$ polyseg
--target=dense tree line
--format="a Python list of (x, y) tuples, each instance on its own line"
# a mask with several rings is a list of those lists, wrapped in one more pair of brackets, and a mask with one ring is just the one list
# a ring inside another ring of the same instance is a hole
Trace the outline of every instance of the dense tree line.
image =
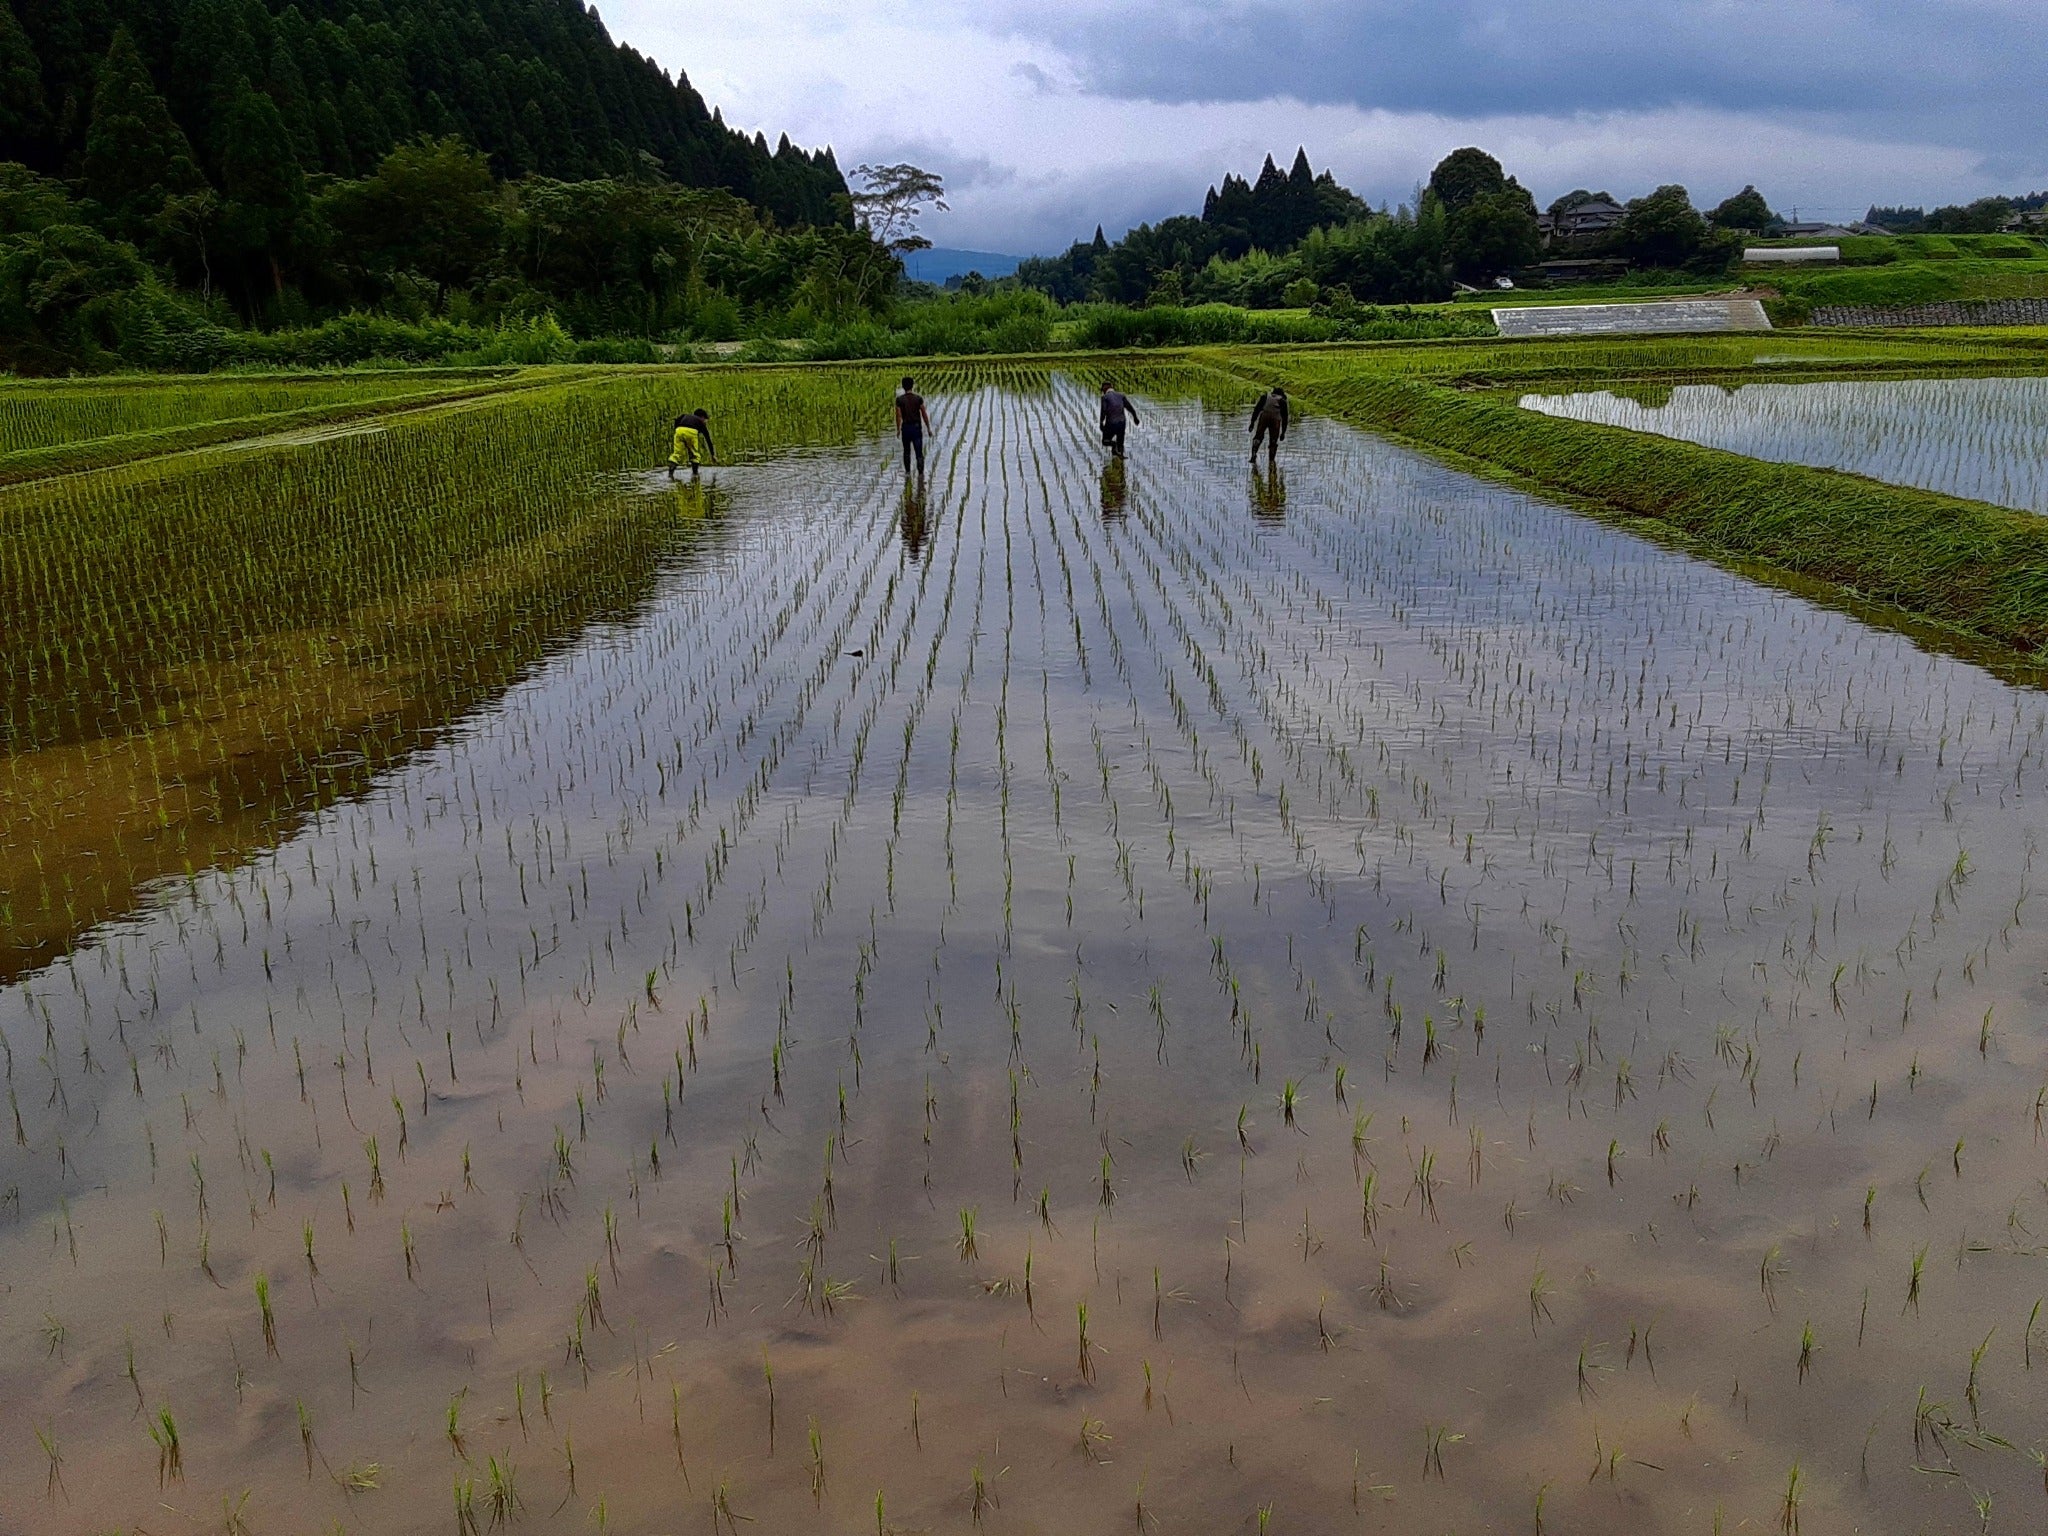
[[(1206, 196), (1202, 213), (1138, 226), (1112, 244), (1102, 230), (1058, 256), (1025, 261), (1016, 280), (1066, 303), (1093, 301), (1162, 304), (1225, 302), (1264, 308), (1424, 302), (1449, 298), (1460, 281), (1475, 286), (1531, 268), (1547, 254), (1534, 198), (1493, 156), (1470, 146), (1454, 151), (1438, 164), (1412, 207), (1375, 210), (1299, 153), (1284, 175), (1269, 156), (1255, 182), (1231, 175)], [(1665, 186), (1628, 203), (1619, 227), (1592, 241), (1562, 243), (1548, 254), (1607, 257), (1639, 265), (1715, 270), (1725, 267), (1740, 244), (1732, 231), (1765, 226), (1775, 218), (1752, 186), (1703, 216), (1682, 186)], [(1551, 205), (1552, 215), (1607, 194), (1580, 190)]]
[(1871, 206), (1865, 221), (1896, 233), (1985, 234), (1998, 232), (2014, 214), (2037, 215), (2048, 209), (2048, 190), (2010, 197), (1990, 196), (1962, 205), (1947, 205), (1930, 210), (1920, 207)]
[(677, 184), (728, 189), (788, 223), (828, 222), (845, 185), (828, 149), (814, 154), (729, 129), (684, 78), (670, 79), (654, 62), (611, 40), (596, 12), (572, 0), (141, 0), (0, 0), (0, 156), (61, 177), (85, 170), (105, 72), (112, 68), (125, 111), (146, 113), (166, 153), (183, 159), (224, 197), (249, 156), (252, 132), (283, 176), (363, 176), (393, 149), (418, 137), (457, 135), (482, 149), (501, 178), (537, 175), (569, 180), (632, 175), (647, 157)]
[[(240, 359), (347, 361), (358, 355), (434, 355), (434, 345), (367, 322), (443, 326), (441, 351), (465, 349), (462, 331), (545, 324), (561, 336), (731, 340), (753, 331), (802, 331), (884, 306), (900, 283), (901, 262), (867, 233), (838, 223), (782, 227), (729, 191), (682, 187), (658, 173), (568, 181), (534, 175), (501, 182), (481, 152), (453, 137), (399, 146), (365, 177), (302, 187), (288, 227), (261, 225), (262, 203), (187, 219), (189, 203), (213, 198), (209, 190), (161, 193), (161, 180), (141, 182), (156, 210), (145, 214), (74, 195), (71, 185), (15, 164), (0, 165), (0, 363), (36, 371), (114, 360), (153, 366), (204, 366)], [(301, 355), (254, 346), (246, 317), (215, 287), (225, 268), (256, 276), (267, 328), (334, 328), (338, 315), (358, 319)], [(178, 171), (176, 161), (160, 155), (145, 175)], [(234, 232), (231, 218), (249, 219), (254, 227)], [(126, 143), (139, 157), (146, 138)]]
[(1098, 226), (1092, 241), (1077, 243), (1061, 256), (1031, 259), (1019, 265), (1017, 280), (1065, 303), (1095, 300), (1124, 303), (1148, 302), (1161, 282), (1186, 286), (1193, 274), (1213, 260), (1236, 261), (1255, 251), (1280, 253), (1292, 250), (1314, 229), (1354, 223), (1371, 213), (1368, 204), (1337, 184), (1329, 172), (1314, 173), (1304, 150), (1298, 150), (1290, 172), (1282, 173), (1270, 155), (1254, 182), (1233, 174), (1209, 189), (1200, 216), (1186, 215), (1136, 227), (1112, 246)]
[(580, 335), (733, 334), (766, 309), (833, 315), (889, 292), (898, 269), (888, 253), (854, 226), (847, 186), (829, 150), (812, 153), (730, 130), (687, 83), (610, 39), (595, 11), (568, 0), (0, 0), (0, 362), (47, 367), (105, 352), (137, 361), (227, 326), (303, 327), (352, 310), (485, 326), (551, 311)]

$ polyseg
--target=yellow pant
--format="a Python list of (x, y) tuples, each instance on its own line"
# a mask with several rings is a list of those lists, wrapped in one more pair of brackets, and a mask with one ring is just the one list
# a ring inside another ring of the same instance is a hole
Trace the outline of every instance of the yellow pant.
[(674, 432), (672, 452), (669, 461), (672, 465), (695, 464), (699, 461), (700, 434), (697, 429), (690, 427), (677, 427)]

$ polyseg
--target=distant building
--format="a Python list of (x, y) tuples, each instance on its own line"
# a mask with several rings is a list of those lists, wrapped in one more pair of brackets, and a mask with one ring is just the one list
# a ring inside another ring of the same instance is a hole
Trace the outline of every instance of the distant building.
[(1626, 216), (1626, 209), (1607, 198), (1594, 198), (1551, 215), (1539, 216), (1539, 229), (1546, 238), (1577, 240), (1608, 234), (1617, 229)]

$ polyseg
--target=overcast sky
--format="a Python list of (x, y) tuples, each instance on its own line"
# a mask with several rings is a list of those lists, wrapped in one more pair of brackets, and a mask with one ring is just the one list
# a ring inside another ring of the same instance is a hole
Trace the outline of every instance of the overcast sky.
[(1288, 0), (1060, 0), (776, 0), (724, 7), (666, 0), (610, 0), (602, 12), (614, 35), (683, 73), (734, 125), (834, 148), (847, 171), (860, 161), (910, 159), (946, 176), (954, 208), (925, 229), (939, 244), (1026, 254), (1061, 249), (1102, 223), (1113, 239), (1133, 223), (1199, 209), (1202, 191), (1229, 169), (1252, 175), (1268, 151), (1284, 162), (1303, 144), (1314, 164), (1374, 201), (1403, 201), (1443, 153), (1466, 143), (1488, 148), (1545, 203), (1579, 185), (1629, 196), (1675, 179), (1706, 207), (1752, 180), (1781, 212), (1832, 218), (1858, 217), (1870, 202), (1938, 203), (2048, 186), (2048, 0)]

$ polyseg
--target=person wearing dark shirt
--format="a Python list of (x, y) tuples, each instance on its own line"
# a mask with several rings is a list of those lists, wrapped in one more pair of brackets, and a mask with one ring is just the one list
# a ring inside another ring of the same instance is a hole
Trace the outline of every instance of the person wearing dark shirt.
[(1124, 454), (1127, 423), (1141, 421), (1140, 416), (1128, 398), (1106, 381), (1101, 385), (1100, 402), (1100, 427), (1103, 446), (1110, 449), (1115, 457), (1121, 458)]
[(905, 376), (895, 400), (895, 423), (902, 443), (904, 470), (909, 473), (914, 456), (917, 471), (920, 476), (925, 472), (924, 433), (931, 425), (924, 398), (915, 392), (913, 378)]
[(708, 426), (708, 412), (702, 407), (675, 419), (668, 473), (672, 479), (677, 469), (686, 464), (693, 472), (698, 469), (702, 458), (715, 458), (715, 449)]
[(1269, 471), (1276, 465), (1278, 448), (1289, 428), (1289, 402), (1284, 388), (1276, 387), (1260, 396), (1253, 409), (1249, 430), (1252, 436), (1251, 460), (1255, 463), (1262, 445), (1266, 448)]

